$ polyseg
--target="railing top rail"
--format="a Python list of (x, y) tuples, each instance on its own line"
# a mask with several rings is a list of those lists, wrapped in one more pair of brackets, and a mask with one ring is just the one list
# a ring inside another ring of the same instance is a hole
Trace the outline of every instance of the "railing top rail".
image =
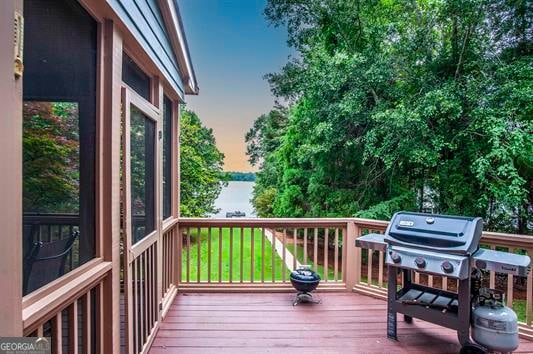
[(80, 218), (79, 214), (68, 214), (64, 213), (52, 214), (49, 213), (45, 214), (25, 213), (23, 216), (23, 224), (40, 224), (47, 225), (45, 224), (56, 225), (60, 224), (63, 225), (78, 225)]
[[(297, 227), (301, 228), (324, 227), (346, 227), (348, 223), (354, 223), (357, 227), (370, 229), (374, 228), (384, 230), (388, 225), (388, 221), (357, 218), (193, 218), (185, 217), (178, 220), (180, 227), (274, 227)], [(487, 243), (516, 248), (533, 249), (533, 237), (526, 235), (489, 232), (483, 232), (482, 243)]]
[(533, 236), (524, 235), (518, 234), (513, 234), (490, 232), (484, 232), (480, 243), (489, 243), (508, 247), (528, 249), (533, 249)]
[(333, 218), (180, 218), (179, 221), (180, 226), (209, 227), (283, 227), (341, 227), (345, 226), (349, 219)]

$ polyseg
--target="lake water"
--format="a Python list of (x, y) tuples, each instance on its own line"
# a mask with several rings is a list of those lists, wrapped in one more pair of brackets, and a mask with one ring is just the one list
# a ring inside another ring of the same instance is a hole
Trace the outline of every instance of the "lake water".
[(211, 215), (214, 217), (219, 217), (226, 218), (226, 212), (233, 212), (238, 211), (245, 212), (247, 217), (255, 217), (255, 216), (251, 202), (254, 182), (238, 181), (230, 181), (227, 186), (223, 188), (218, 198), (215, 202), (215, 207), (220, 210), (218, 214)]

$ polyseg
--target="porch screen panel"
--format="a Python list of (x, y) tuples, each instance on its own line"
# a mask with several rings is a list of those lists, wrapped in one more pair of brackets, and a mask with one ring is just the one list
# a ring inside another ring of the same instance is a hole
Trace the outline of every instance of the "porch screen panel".
[(171, 216), (172, 198), (172, 146), (172, 101), (165, 96), (163, 104), (163, 220)]
[(76, 1), (64, 0), (24, 0), (25, 31), (24, 37), (23, 116), (23, 258), (24, 266), (23, 294), (26, 294), (50, 282), (95, 257), (95, 178), (97, 23)]
[(131, 109), (130, 134), (131, 192), (132, 236), (133, 243), (138, 242), (155, 230), (155, 122), (150, 119), (132, 104)]
[(151, 89), (150, 87), (151, 83), (150, 77), (125, 53), (123, 53), (122, 60), (122, 79), (125, 83), (142, 97), (148, 101), (150, 101), (150, 97)]

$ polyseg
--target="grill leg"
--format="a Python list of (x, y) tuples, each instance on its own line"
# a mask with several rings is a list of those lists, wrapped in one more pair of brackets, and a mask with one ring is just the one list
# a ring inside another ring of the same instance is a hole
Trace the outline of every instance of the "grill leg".
[(471, 292), (471, 286), (470, 279), (458, 280), (458, 299), (459, 305), (458, 309), (459, 327), (457, 331), (459, 343), (463, 346), (470, 343), (470, 324), (471, 304), (471, 300), (470, 296)]
[[(411, 285), (411, 272), (410, 270), (406, 270), (404, 269), (405, 270), (401, 270), (403, 279), (403, 288), (409, 288)], [(404, 322), (408, 323), (412, 323), (413, 322), (413, 318), (411, 316), (405, 315), (404, 316)]]
[(396, 300), (397, 276), (397, 267), (388, 266), (388, 298), (387, 321), (387, 337), (390, 339), (397, 340), (397, 314), (394, 308), (394, 304)]

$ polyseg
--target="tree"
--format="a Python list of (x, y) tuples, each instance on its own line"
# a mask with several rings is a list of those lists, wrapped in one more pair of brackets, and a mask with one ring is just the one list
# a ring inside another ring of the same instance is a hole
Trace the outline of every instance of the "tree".
[(180, 125), (180, 168), (181, 172), (180, 191), (181, 195), (180, 212), (182, 216), (189, 216), (200, 217), (217, 212), (214, 203), (220, 192), (225, 182), (225, 175), (223, 171), (223, 163), (224, 155), (218, 150), (212, 130), (203, 126), (196, 113), (188, 110), (182, 110)]
[(254, 185), (252, 202), (258, 216), (263, 217), (269, 217), (273, 216), (273, 204), (277, 191), (276, 187), (278, 182), (279, 172), (276, 168), (276, 160), (273, 155), (281, 145), (281, 141), (287, 124), (287, 110), (278, 105), (267, 114), (265, 114), (256, 119), (253, 126), (245, 136), (245, 141), (247, 145), (247, 155), (252, 166), (257, 166), (261, 169), (256, 175), (256, 182)]
[(78, 108), (77, 103), (61, 102), (45, 102), (29, 101), (24, 103), (23, 118), (24, 131), (23, 138), (23, 203), (25, 212), (46, 213), (79, 213), (79, 149)]
[[(298, 58), (290, 60), (280, 72), (267, 75), (273, 93), (288, 103), (286, 125), (276, 133), (275, 139), (265, 134), (250, 133), (265, 139), (249, 141), (249, 154), (252, 162), (259, 151), (263, 163), (258, 174), (256, 191), (267, 190), (272, 200), (270, 214), (277, 216), (367, 216), (387, 218), (396, 210), (431, 210), (435, 212), (483, 216), (489, 229), (525, 233), (532, 232), (533, 198), (533, 106), (532, 13), (526, 1), (487, 0), (447, 1), (269, 0), (265, 11), (266, 19), (275, 25), (288, 27), (288, 41), (298, 52)], [(261, 130), (264, 126), (261, 116), (256, 122)]]

